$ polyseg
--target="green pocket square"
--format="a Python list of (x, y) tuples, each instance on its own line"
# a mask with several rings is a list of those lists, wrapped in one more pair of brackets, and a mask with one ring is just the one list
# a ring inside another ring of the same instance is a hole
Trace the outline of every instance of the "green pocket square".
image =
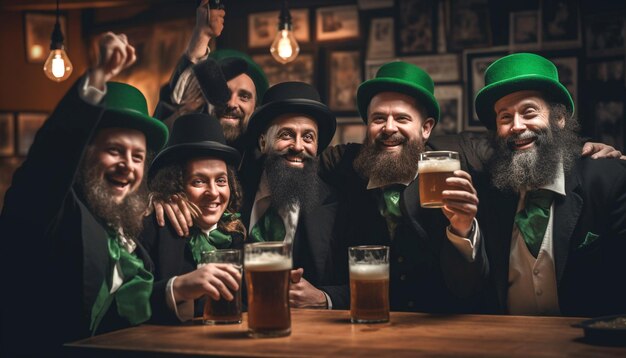
[(596, 239), (600, 236), (591, 232), (588, 232), (583, 242), (579, 245), (577, 249), (581, 249), (586, 247), (588, 246), (596, 240)]

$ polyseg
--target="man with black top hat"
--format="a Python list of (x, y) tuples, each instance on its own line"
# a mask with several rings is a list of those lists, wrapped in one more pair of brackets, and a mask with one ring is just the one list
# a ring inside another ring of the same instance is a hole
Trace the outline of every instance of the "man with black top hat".
[(245, 155), (240, 172), (240, 178), (244, 191), (244, 203), (242, 211), (242, 218), (249, 232), (249, 241), (293, 241), (293, 267), (290, 291), (290, 301), (293, 307), (308, 307), (327, 308), (335, 301), (342, 301), (346, 298), (338, 297), (333, 282), (331, 234), (336, 204), (332, 192), (318, 177), (318, 154), (329, 145), (336, 128), (335, 117), (326, 105), (321, 102), (318, 92), (311, 85), (300, 82), (284, 82), (271, 87), (264, 96), (262, 105), (252, 115), (246, 134), (248, 149)]
[[(63, 343), (144, 322), (151, 317), (150, 297), (153, 283), (152, 261), (136, 239), (141, 230), (141, 222), (147, 207), (147, 193), (144, 173), (152, 154), (166, 143), (168, 132), (164, 124), (148, 115), (146, 100), (138, 90), (130, 85), (106, 81), (135, 62), (134, 48), (127, 43), (126, 36), (107, 33), (100, 39), (100, 62), (73, 86), (38, 132), (26, 160), (14, 175), (12, 185), (7, 192), (0, 223), (5, 253), (10, 253), (2, 261), (5, 288), (2, 305), (2, 352), (6, 353), (58, 355)], [(44, 327), (34, 343), (32, 332), (40, 326)]]
[[(429, 75), (420, 68), (404, 62), (392, 62), (382, 66), (374, 79), (364, 82), (359, 88), (357, 94), (358, 110), (367, 126), (367, 134), (363, 144), (348, 144), (330, 148), (322, 154), (322, 177), (336, 189), (339, 203), (333, 235), (339, 240), (335, 253), (336, 270), (344, 283), (348, 283), (348, 270), (347, 247), (359, 245), (390, 245), (390, 309), (399, 311), (458, 312), (471, 309), (487, 276), (488, 269), (482, 236), (475, 217), (477, 211), (478, 199), (469, 174), (460, 170), (454, 172), (454, 176), (446, 181), (456, 189), (442, 192), (445, 206), (442, 210), (422, 208), (419, 203), (417, 165), (419, 154), (424, 151), (427, 140), (439, 117), (439, 106), (433, 95), (434, 85)], [(347, 308), (344, 302), (333, 302), (334, 307)]]
[(489, 164), (490, 181), (478, 186), (481, 195), (480, 216), (488, 219), (482, 220), (492, 276), (487, 304), (490, 312), (524, 315), (560, 315), (593, 316), (626, 312), (626, 291), (622, 288), (626, 272), (626, 261), (622, 258), (626, 248), (626, 164), (621, 160), (579, 158), (581, 143), (575, 131), (578, 125), (574, 113), (574, 103), (568, 91), (559, 81), (556, 65), (543, 57), (528, 53), (517, 53), (498, 59), (485, 71), (485, 87), (478, 92), (475, 105), (479, 118), (492, 133), (493, 158)]

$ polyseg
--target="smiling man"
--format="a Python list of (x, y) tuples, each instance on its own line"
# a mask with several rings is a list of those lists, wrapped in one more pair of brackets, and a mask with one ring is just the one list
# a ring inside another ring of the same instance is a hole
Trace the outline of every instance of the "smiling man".
[(478, 93), (475, 103), (480, 120), (493, 134), (494, 156), (490, 165), (492, 185), (479, 186), (486, 245), (494, 281), (490, 291), (491, 311), (523, 315), (561, 315), (591, 316), (626, 312), (626, 295), (621, 283), (626, 275), (626, 264), (622, 256), (626, 249), (626, 163), (617, 159), (601, 159), (579, 158), (581, 143), (575, 131), (578, 126), (574, 113), (574, 104), (568, 91), (559, 81), (557, 70), (552, 62), (536, 54), (520, 53), (503, 57), (492, 64), (485, 72), (485, 87)]
[[(16, 172), (6, 196), (0, 224), (5, 252), (10, 253), (2, 261), (2, 270), (12, 274), (6, 275), (4, 285), (11, 293), (11, 300), (2, 301), (2, 353), (9, 355), (61, 356), (61, 344), (101, 333), (142, 323), (150, 318), (152, 312), (149, 300), (152, 290), (151, 260), (136, 239), (141, 229), (141, 222), (148, 203), (144, 175), (151, 154), (159, 150), (166, 142), (168, 133), (164, 124), (148, 115), (146, 100), (139, 90), (127, 84), (106, 81), (135, 62), (134, 48), (127, 43), (126, 36), (108, 33), (100, 38), (100, 62), (73, 86), (38, 133), (24, 163)], [(42, 321), (55, 322), (55, 327), (48, 329), (33, 345), (32, 338), (33, 326)]]

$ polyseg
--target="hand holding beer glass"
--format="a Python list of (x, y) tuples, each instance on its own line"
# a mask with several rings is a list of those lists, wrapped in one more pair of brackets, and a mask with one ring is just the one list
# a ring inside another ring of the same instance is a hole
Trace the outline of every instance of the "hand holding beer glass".
[(244, 264), (248, 297), (248, 332), (250, 336), (257, 338), (286, 336), (291, 334), (291, 325), (289, 301), (289, 281), (292, 264), (291, 242), (260, 242), (245, 245)]
[(389, 246), (356, 246), (349, 248), (349, 257), (351, 312), (351, 323), (366, 323), (389, 322)]
[[(241, 323), (242, 319), (242, 308), (241, 285), (238, 290), (234, 291), (229, 289), (234, 298), (229, 301), (220, 296), (220, 300), (215, 300), (210, 297), (207, 297), (204, 308), (203, 317), (203, 323), (213, 325), (218, 324)], [(227, 264), (231, 265), (241, 273), (242, 269), (241, 262), (241, 250), (225, 249), (221, 250), (217, 250), (202, 252), (201, 257), (201, 262), (205, 264), (213, 263), (218, 264)]]

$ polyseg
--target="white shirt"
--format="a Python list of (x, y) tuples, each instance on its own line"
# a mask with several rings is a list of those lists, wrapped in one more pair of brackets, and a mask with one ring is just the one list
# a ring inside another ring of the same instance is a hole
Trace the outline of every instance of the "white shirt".
[[(554, 202), (550, 208), (549, 220), (539, 253), (536, 259), (529, 251), (521, 233), (515, 224), (513, 228), (509, 261), (509, 265), (507, 305), (509, 313), (515, 315), (560, 315), (554, 259), (553, 244), (553, 230)], [(550, 190), (565, 197), (564, 169), (561, 163), (554, 182), (540, 188)], [(517, 210), (517, 212), (523, 210), (527, 190), (521, 190)]]

